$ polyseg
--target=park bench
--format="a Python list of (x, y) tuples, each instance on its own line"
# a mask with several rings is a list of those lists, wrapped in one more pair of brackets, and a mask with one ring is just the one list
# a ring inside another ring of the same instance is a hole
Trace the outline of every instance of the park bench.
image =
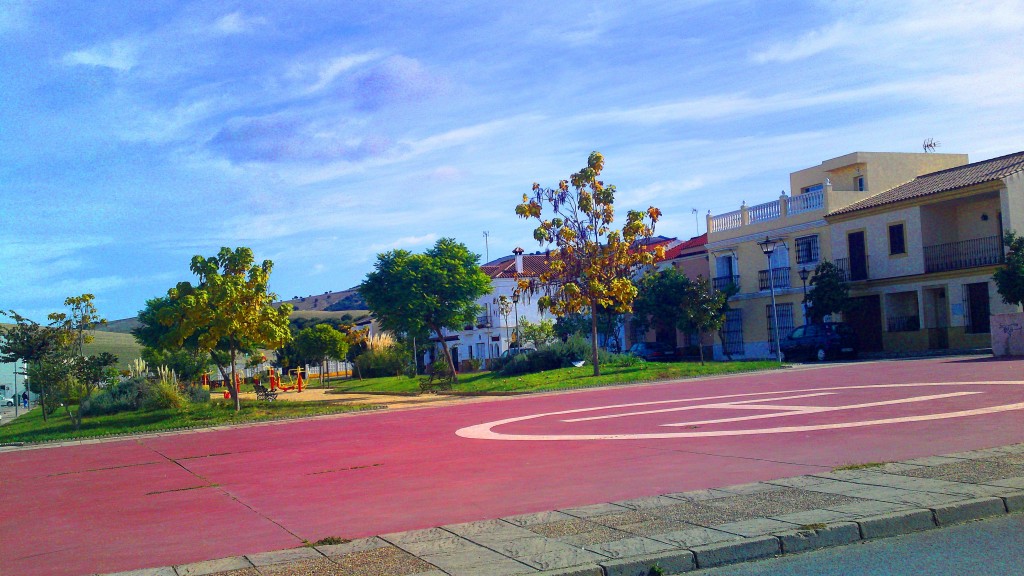
[(259, 383), (255, 383), (253, 386), (255, 392), (258, 400), (275, 401), (279, 392), (271, 390)]

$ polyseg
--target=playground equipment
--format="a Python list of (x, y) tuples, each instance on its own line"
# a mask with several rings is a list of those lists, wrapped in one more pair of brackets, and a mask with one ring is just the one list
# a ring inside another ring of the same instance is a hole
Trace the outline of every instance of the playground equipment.
[(288, 374), (291, 385), (287, 387), (283, 385), (274, 368), (269, 369), (270, 376), (271, 390), (288, 391), (295, 389), (300, 393), (305, 383), (305, 376), (302, 368), (288, 370)]

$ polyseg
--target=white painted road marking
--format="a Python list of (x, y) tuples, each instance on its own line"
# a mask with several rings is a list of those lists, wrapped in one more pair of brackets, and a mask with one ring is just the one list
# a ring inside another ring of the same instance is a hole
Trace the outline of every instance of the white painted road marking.
[[(646, 406), (756, 396), (763, 398), (742, 401), (683, 406), (665, 409), (625, 412), (562, 420), (563, 423), (569, 423), (699, 409), (749, 409), (782, 410), (782, 412), (733, 418), (660, 425), (679, 427), (828, 412), (848, 411), (876, 407), (924, 402), (985, 393), (980, 391), (965, 391), (849, 405), (829, 406), (787, 406), (756, 403), (828, 395), (848, 390), (881, 389), (896, 389), (922, 387), (983, 386), (1011, 387), (1024, 385), (1024, 381), (998, 381), (994, 382), (957, 382), (863, 385), (750, 393), (609, 405), (521, 416), (462, 428), (456, 432), (459, 436), (478, 439), (534, 441), (569, 440), (618, 440), (717, 437), (816, 431), (926, 421), (982, 415), (1024, 409), (1024, 402), (1014, 403), (956, 411), (914, 415), (879, 419), (780, 427), (731, 430), (713, 430), (697, 432), (667, 432), (624, 434), (506, 434), (495, 432), (494, 428), (512, 423), (554, 416)], [(797, 396), (778, 396), (785, 394), (800, 394)]]

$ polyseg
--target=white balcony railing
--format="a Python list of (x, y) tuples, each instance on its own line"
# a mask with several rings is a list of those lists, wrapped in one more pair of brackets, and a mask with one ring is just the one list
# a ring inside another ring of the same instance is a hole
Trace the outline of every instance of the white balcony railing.
[(787, 214), (792, 215), (824, 208), (824, 195), (823, 190), (817, 190), (812, 192), (808, 192), (791, 197), (788, 202), (788, 207)]
[(749, 217), (750, 223), (778, 219), (781, 215), (781, 205), (779, 200), (752, 206), (748, 208)]
[(710, 232), (719, 232), (738, 228), (742, 226), (742, 216), (740, 210), (734, 211), (714, 216), (710, 220)]

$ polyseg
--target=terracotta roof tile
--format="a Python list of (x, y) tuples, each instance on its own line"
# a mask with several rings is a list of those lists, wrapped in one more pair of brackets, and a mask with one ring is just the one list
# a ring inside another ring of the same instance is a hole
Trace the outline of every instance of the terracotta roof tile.
[(829, 216), (854, 212), (956, 189), (998, 180), (1024, 169), (1024, 151), (1012, 154), (920, 176), (911, 181), (830, 213)]
[(661, 261), (671, 260), (678, 257), (683, 253), (705, 246), (707, 243), (707, 234), (705, 234), (695, 237), (666, 249), (664, 257)]
[[(507, 257), (484, 265), (480, 268), (492, 278), (514, 278), (516, 267), (514, 257)], [(524, 277), (534, 277), (538, 276), (547, 269), (547, 263), (548, 259), (545, 254), (523, 254), (523, 273), (519, 276)]]

